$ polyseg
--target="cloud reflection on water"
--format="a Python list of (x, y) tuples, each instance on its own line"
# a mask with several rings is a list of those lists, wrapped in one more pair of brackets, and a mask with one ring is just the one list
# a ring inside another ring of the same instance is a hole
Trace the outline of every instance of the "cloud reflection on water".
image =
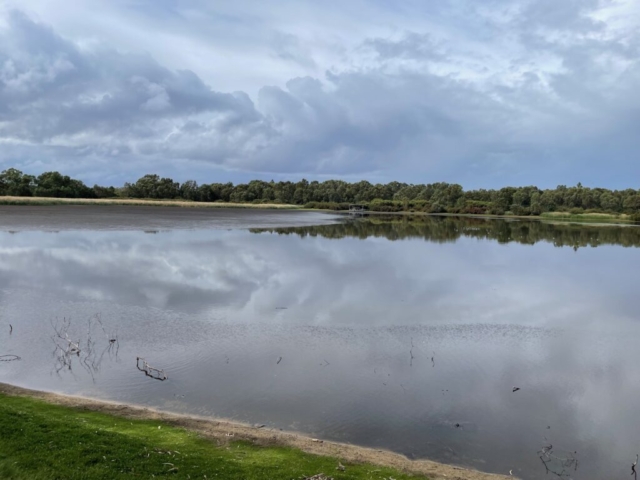
[[(638, 333), (635, 294), (639, 273), (634, 269), (640, 250), (608, 246), (575, 251), (543, 242), (530, 245), (464, 237), (443, 244), (415, 236), (392, 242), (379, 237), (338, 239), (241, 231), (181, 230), (157, 233), (80, 231), (0, 233), (0, 318), (14, 318), (15, 336), (1, 339), (11, 353), (30, 347), (22, 364), (0, 371), (0, 378), (36, 387), (88, 392), (100, 396), (262, 422), (338, 439), (395, 449), (414, 456), (425, 456), (505, 473), (511, 468), (524, 478), (537, 478), (542, 472), (536, 453), (547, 437), (559, 449), (578, 450), (583, 468), (579, 478), (597, 478), (622, 471), (632, 446), (640, 442), (640, 417), (636, 401), (640, 388), (633, 343)], [(120, 331), (122, 359), (144, 353), (151, 363), (166, 369), (171, 380), (162, 386), (142, 381), (127, 362), (105, 366), (95, 386), (79, 379), (53, 379), (41, 368), (47, 357), (36, 346), (45, 345), (47, 321), (53, 317), (85, 318), (97, 312)], [(415, 343), (413, 367), (408, 361), (411, 342)]]

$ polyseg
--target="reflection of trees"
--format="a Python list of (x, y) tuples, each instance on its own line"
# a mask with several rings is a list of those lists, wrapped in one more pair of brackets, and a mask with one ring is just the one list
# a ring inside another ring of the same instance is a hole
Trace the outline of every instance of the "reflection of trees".
[(498, 241), (500, 244), (513, 242), (532, 245), (539, 242), (547, 242), (559, 247), (593, 247), (605, 245), (620, 245), (626, 247), (640, 247), (640, 228), (623, 226), (600, 226), (581, 224), (564, 224), (529, 221), (456, 217), (423, 217), (400, 218), (374, 217), (347, 221), (338, 224), (301, 227), (294, 227), (263, 229), (251, 229), (255, 233), (269, 232), (286, 235), (317, 236), (334, 239), (349, 237), (364, 239), (370, 237), (379, 237), (394, 240), (409, 238), (421, 238), (433, 242), (455, 242), (461, 237)]

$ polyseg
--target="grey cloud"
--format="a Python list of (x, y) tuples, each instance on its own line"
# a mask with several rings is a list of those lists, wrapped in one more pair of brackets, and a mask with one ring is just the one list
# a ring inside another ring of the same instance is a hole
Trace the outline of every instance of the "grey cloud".
[(272, 37), (272, 46), (275, 56), (284, 60), (293, 62), (307, 68), (315, 68), (316, 64), (309, 52), (301, 43), (298, 37), (291, 34), (280, 32), (275, 32)]
[[(258, 121), (260, 117), (249, 98), (243, 93), (233, 94), (213, 92), (197, 75), (189, 71), (171, 71), (161, 66), (147, 55), (122, 54), (111, 50), (83, 51), (59, 37), (47, 27), (35, 23), (19, 12), (13, 12), (9, 18), (10, 29), (3, 34), (0, 48), (1, 80), (0, 100), (4, 106), (2, 118), (5, 122), (0, 131), (2, 137), (14, 137), (34, 142), (47, 142), (59, 136), (90, 133), (124, 135), (134, 139), (154, 137), (165, 134), (173, 126), (162, 123), (208, 114), (215, 123), (223, 128)], [(100, 145), (102, 139), (98, 137), (95, 142)]]
[[(464, 9), (439, 9), (437, 22), (454, 21), (453, 35), (464, 23), (473, 42), (457, 44), (454, 37), (422, 29), (389, 36), (368, 36), (347, 53), (351, 60), (327, 70), (323, 77), (301, 77), (260, 89), (255, 102), (245, 92), (217, 93), (193, 71), (168, 69), (148, 55), (117, 52), (100, 43), (84, 49), (22, 14), (10, 14), (0, 42), (0, 142), (4, 143), (0, 163), (39, 170), (46, 164), (72, 174), (100, 169), (103, 175), (120, 169), (123, 180), (152, 170), (164, 173), (188, 168), (195, 173), (219, 166), (250, 175), (343, 175), (411, 180), (450, 180), (473, 186), (501, 183), (562, 183), (599, 181), (594, 162), (606, 155), (614, 168), (628, 176), (640, 172), (631, 160), (639, 144), (628, 122), (637, 122), (640, 105), (634, 92), (640, 81), (637, 33), (618, 33), (613, 27), (589, 16), (599, 4), (576, 2), (544, 10), (531, 3), (499, 1), (491, 12), (509, 11), (499, 18), (485, 13), (482, 24), (463, 18)], [(297, 36), (274, 29), (270, 46), (273, 55), (288, 62), (321, 68), (310, 47)], [(491, 29), (502, 36), (482, 43)], [(374, 53), (360, 64), (362, 53)], [(585, 171), (591, 178), (575, 178)]]
[(442, 47), (436, 44), (428, 34), (421, 34), (414, 32), (407, 32), (402, 39), (396, 41), (382, 38), (375, 38), (369, 39), (364, 42), (364, 46), (373, 50), (381, 60), (400, 59), (431, 60), (442, 60), (446, 58), (442, 51)]
[(574, 30), (584, 33), (595, 30), (601, 30), (605, 25), (589, 17), (588, 14), (597, 9), (603, 2), (599, 0), (568, 0), (561, 2), (556, 2), (553, 0), (536, 0), (527, 4), (522, 13), (521, 22), (526, 24), (527, 23), (536, 27), (544, 27), (562, 30)]

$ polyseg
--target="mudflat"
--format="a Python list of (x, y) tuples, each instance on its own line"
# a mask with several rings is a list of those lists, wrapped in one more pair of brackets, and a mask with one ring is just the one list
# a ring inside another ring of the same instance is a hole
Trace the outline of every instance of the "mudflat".
[(44, 231), (79, 230), (148, 230), (256, 228), (311, 225), (332, 223), (338, 220), (338, 216), (322, 212), (297, 211), (284, 209), (248, 208), (179, 208), (167, 206), (119, 205), (105, 204), (99, 205), (0, 205), (0, 231), (11, 231), (37, 230)]

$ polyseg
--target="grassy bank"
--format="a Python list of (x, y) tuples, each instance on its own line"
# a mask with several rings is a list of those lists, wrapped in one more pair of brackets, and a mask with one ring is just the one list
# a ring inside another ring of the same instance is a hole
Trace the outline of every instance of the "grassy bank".
[(31, 390), (0, 383), (0, 479), (110, 479), (139, 478), (244, 479), (249, 480), (304, 479), (367, 480), (397, 479), (499, 480), (505, 477), (424, 460), (413, 461), (395, 453), (345, 444), (317, 440), (301, 435), (226, 421), (172, 414), (139, 407)]
[[(581, 223), (590, 224), (594, 226), (598, 224), (625, 225), (639, 225), (628, 214), (621, 214), (617, 215), (613, 214), (597, 213), (573, 214), (566, 212), (552, 212), (544, 213), (538, 216), (534, 215), (521, 216), (509, 214), (500, 215), (484, 214), (448, 213), (403, 212), (386, 212), (368, 211), (367, 215), (371, 217), (389, 218), (398, 217), (418, 218), (421, 217), (446, 217), (461, 218), (523, 220), (536, 221), (574, 223)], [(347, 215), (349, 212), (339, 211), (334, 213)]]
[(578, 221), (578, 222), (607, 223), (635, 223), (632, 219), (630, 215), (624, 214), (592, 213), (584, 213), (574, 214), (567, 212), (545, 212), (540, 215), (540, 219), (549, 220)]
[(394, 478), (398, 480), (425, 478), (402, 473), (396, 470), (364, 464), (344, 464), (345, 471), (337, 470), (339, 459), (308, 454), (292, 448), (271, 446), (259, 446), (247, 441), (232, 441), (216, 444), (186, 430), (170, 426), (159, 421), (126, 419), (92, 411), (85, 411), (51, 404), (29, 398), (0, 395), (0, 479), (90, 479), (169, 478), (280, 479), (299, 479), (323, 473), (336, 479)]
[(179, 200), (126, 199), (122, 198), (110, 199), (55, 198), (49, 197), (26, 197), (2, 196), (0, 199), (0, 205), (36, 205), (40, 206), (53, 205), (119, 205), (142, 206), (166, 206), (200, 208), (246, 208), (269, 209), (302, 209), (302, 207), (297, 205), (281, 204), (265, 204), (218, 202), (198, 202)]

